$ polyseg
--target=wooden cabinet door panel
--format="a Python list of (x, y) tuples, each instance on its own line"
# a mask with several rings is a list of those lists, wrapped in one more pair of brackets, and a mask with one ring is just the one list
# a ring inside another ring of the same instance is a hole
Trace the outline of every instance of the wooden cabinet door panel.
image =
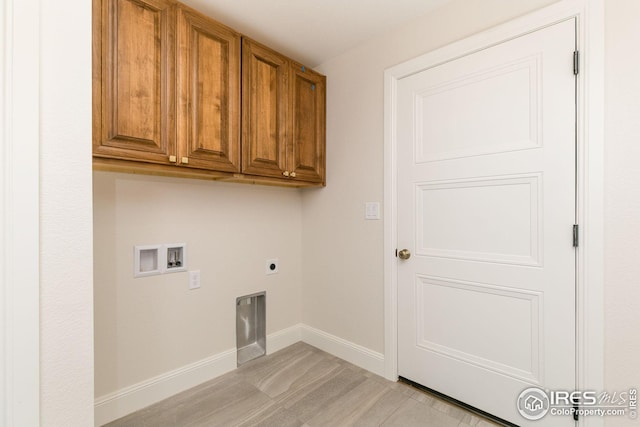
[(297, 186), (325, 184), (325, 77), (252, 40), (175, 0), (93, 0), (93, 146), (94, 164), (107, 170), (146, 171), (181, 176), (204, 174), (221, 178), (253, 180)]
[(324, 183), (325, 175), (325, 126), (326, 78), (298, 64), (294, 64), (291, 91), (292, 106), (291, 110), (292, 118), (292, 137), (289, 164), (290, 171), (295, 173), (295, 179), (307, 181)]
[(102, 60), (96, 70), (99, 88), (94, 95), (95, 113), (101, 118), (100, 125), (94, 128), (94, 155), (166, 163), (174, 145), (174, 115), (172, 111), (174, 91), (172, 61), (173, 55), (173, 35), (174, 9), (169, 1), (161, 0), (96, 0), (93, 5), (100, 8), (99, 23), (94, 30), (102, 32), (99, 39)]
[(283, 177), (283, 173), (286, 169), (288, 93), (287, 89), (289, 65), (288, 60), (281, 55), (257, 43), (243, 38), (242, 65), (243, 88), (242, 115), (243, 173), (266, 176)]
[[(194, 11), (179, 8), (178, 13), (178, 112), (178, 162), (186, 166), (230, 172), (240, 172), (240, 37), (237, 33)], [(185, 157), (189, 159), (187, 165), (181, 160)]]

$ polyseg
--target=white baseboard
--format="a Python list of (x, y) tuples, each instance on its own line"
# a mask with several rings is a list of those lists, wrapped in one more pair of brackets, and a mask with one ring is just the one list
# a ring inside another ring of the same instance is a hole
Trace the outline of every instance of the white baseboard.
[[(226, 373), (237, 368), (236, 349), (231, 349), (212, 356), (100, 397), (95, 400), (95, 426), (99, 427), (110, 422)], [(267, 336), (267, 354), (273, 353), (297, 342), (302, 341), (356, 365), (379, 375), (384, 375), (384, 355), (303, 324), (298, 324)]]
[(157, 376), (139, 383), (124, 388), (96, 399), (94, 412), (95, 426), (98, 427), (155, 403), (233, 370), (237, 367), (236, 352), (235, 348)]
[(301, 326), (302, 325), (298, 324), (282, 330), (271, 334), (267, 336), (266, 342), (267, 348), (266, 350), (267, 354), (271, 354), (298, 342), (301, 341)]
[(353, 364), (381, 376), (384, 376), (384, 355), (354, 343), (306, 325), (300, 324), (302, 341)]

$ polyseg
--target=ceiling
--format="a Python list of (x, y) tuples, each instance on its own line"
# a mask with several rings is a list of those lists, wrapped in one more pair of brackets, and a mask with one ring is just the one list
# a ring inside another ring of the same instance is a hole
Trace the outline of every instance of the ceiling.
[(450, 0), (180, 0), (184, 3), (252, 38), (284, 54), (309, 66), (314, 67), (344, 52), (375, 35), (425, 14)]

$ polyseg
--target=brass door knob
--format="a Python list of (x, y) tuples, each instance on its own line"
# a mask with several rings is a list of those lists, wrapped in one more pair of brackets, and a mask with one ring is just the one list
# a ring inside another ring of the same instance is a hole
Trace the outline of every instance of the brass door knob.
[(407, 249), (403, 249), (398, 252), (398, 257), (403, 260), (406, 260), (410, 258), (411, 256), (411, 254), (409, 250)]

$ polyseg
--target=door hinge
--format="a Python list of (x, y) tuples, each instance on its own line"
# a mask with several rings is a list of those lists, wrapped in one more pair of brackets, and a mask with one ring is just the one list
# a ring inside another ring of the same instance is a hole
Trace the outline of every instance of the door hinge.
[(579, 245), (579, 226), (576, 224), (574, 224), (573, 227), (573, 247), (578, 247)]
[(395, 256), (398, 257), (398, 250), (396, 247), (395, 252)]
[(575, 50), (573, 54), (573, 71), (574, 75), (578, 75), (579, 73), (579, 51)]
[(579, 406), (576, 404), (574, 404), (573, 409), (573, 417), (574, 421), (579, 421)]

